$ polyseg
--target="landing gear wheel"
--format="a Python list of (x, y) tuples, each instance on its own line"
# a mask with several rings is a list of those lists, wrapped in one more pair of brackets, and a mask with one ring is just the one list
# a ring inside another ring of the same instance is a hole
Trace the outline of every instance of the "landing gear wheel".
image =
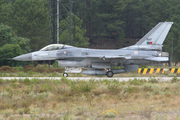
[(114, 73), (111, 71), (109, 71), (106, 73), (107, 77), (113, 77)]
[(68, 74), (66, 73), (63, 74), (64, 77), (68, 77)]

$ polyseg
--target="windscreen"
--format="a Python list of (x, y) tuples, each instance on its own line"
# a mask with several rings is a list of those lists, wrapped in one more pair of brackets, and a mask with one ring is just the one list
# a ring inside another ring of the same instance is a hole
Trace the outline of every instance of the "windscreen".
[(49, 45), (41, 49), (40, 51), (50, 51), (62, 49), (64, 45), (62, 44), (53, 44)]

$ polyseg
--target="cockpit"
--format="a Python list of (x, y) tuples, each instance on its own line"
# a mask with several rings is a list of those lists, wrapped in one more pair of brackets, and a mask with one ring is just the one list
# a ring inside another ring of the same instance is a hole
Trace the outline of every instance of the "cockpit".
[(64, 45), (62, 44), (50, 44), (50, 45), (43, 47), (45, 48), (40, 49), (40, 51), (51, 51), (56, 50), (63, 49)]

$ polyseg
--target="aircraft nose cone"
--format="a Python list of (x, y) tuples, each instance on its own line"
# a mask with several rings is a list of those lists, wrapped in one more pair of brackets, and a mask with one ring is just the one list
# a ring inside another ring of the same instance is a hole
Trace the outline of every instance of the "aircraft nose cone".
[(32, 61), (32, 53), (28, 53), (28, 54), (21, 55), (13, 58), (13, 60), (22, 61)]

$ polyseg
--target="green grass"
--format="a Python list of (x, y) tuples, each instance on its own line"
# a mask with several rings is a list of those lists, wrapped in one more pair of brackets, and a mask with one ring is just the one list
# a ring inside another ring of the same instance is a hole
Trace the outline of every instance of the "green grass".
[[(180, 107), (179, 103), (180, 97), (180, 82), (176, 80), (176, 82), (159, 82), (154, 78), (149, 78), (149, 81), (134, 79), (127, 82), (120, 82), (116, 80), (109, 80), (105, 79), (101, 81), (90, 80), (89, 82), (83, 81), (73, 81), (63, 77), (61, 80), (47, 80), (35, 79), (31, 80), (27, 79), (23, 80), (0, 80), (0, 112), (4, 120), (5, 119), (18, 119), (18, 115), (26, 119), (36, 119), (43, 118), (49, 119), (54, 117), (61, 119), (70, 119), (70, 118), (74, 119), (78, 116), (84, 119), (90, 119), (88, 118), (96, 119), (100, 118), (105, 119), (114, 118), (119, 119), (123, 117), (125, 120), (127, 116), (135, 115), (139, 120), (138, 116), (144, 116), (148, 118), (148, 119), (153, 117), (150, 113), (154, 112), (153, 114), (155, 119), (158, 116), (158, 119), (165, 119), (157, 115), (169, 111), (177, 111)], [(50, 116), (41, 116), (40, 113), (42, 113)], [(105, 110), (110, 111), (101, 115)], [(29, 118), (23, 114), (30, 114)], [(110, 110), (115, 110), (119, 114), (114, 114), (117, 113)], [(171, 114), (167, 114), (166, 119), (169, 115)], [(174, 81), (175, 77), (171, 80)]]

